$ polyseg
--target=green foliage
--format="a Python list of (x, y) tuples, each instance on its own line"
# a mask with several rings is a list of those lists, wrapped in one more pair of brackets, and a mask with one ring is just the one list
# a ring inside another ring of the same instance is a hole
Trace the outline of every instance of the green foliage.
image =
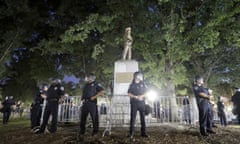
[(62, 41), (66, 43), (72, 43), (76, 41), (84, 42), (89, 36), (90, 32), (94, 30), (98, 30), (101, 34), (102, 33), (112, 28), (112, 26), (110, 25), (112, 21), (116, 16), (99, 16), (99, 14), (92, 14), (84, 21), (80, 23), (70, 27), (64, 34), (62, 37)]
[[(28, 89), (29, 85), (34, 85), (31, 89), (43, 81), (47, 81), (49, 77), (62, 77), (67, 74), (73, 74), (82, 79), (87, 72), (96, 72), (98, 81), (102, 82), (105, 86), (109, 86), (113, 78), (114, 61), (121, 59), (123, 48), (123, 41), (124, 29), (129, 26), (132, 28), (133, 46), (133, 58), (140, 62), (140, 69), (144, 72), (146, 79), (155, 85), (163, 89), (171, 87), (171, 96), (175, 92), (175, 88), (183, 87), (188, 90), (191, 89), (192, 78), (197, 74), (203, 74), (209, 87), (213, 87), (220, 88), (217, 86), (227, 83), (229, 87), (240, 85), (238, 76), (236, 75), (240, 72), (239, 61), (240, 32), (239, 7), (239, 1), (230, 0), (210, 1), (192, 1), (186, 0), (182, 1), (172, 0), (135, 0), (131, 1), (125, 0), (121, 1), (115, 0), (107, 1), (103, 0), (95, 1), (77, 1), (73, 0), (65, 1), (41, 1), (34, 2), (26, 0), (16, 2), (12, 0), (4, 1), (5, 6), (1, 7), (0, 12), (0, 25), (2, 29), (0, 31), (0, 61), (1, 65), (0, 78), (9, 77), (12, 81), (8, 83), (9, 90), (3, 90), (7, 94), (15, 85), (18, 90), (21, 84), (25, 83), (24, 88)], [(17, 48), (27, 48), (28, 54), (17, 61), (11, 58)], [(7, 60), (11, 65), (6, 68), (4, 64)], [(19, 91), (19, 95), (27, 95)], [(27, 93), (32, 93), (30, 89)], [(72, 85), (70, 83), (69, 91)]]

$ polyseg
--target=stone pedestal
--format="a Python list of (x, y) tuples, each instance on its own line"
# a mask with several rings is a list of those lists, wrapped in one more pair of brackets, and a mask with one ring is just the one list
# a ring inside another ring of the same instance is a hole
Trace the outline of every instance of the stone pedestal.
[(134, 60), (120, 60), (122, 61), (117, 61), (115, 62), (114, 73), (114, 95), (126, 95), (129, 85), (132, 81), (133, 77), (133, 73), (137, 71), (138, 71), (138, 62)]
[(111, 105), (112, 103), (112, 126), (129, 126), (130, 118), (130, 99), (127, 92), (130, 84), (132, 81), (133, 77), (133, 73), (139, 70), (138, 67), (138, 62), (134, 60), (121, 60), (115, 62), (114, 75), (114, 88), (112, 101)]

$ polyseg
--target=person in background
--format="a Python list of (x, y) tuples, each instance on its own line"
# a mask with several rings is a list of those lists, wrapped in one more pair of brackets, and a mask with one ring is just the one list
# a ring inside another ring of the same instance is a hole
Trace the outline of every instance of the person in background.
[(130, 98), (130, 129), (129, 133), (130, 139), (134, 139), (133, 138), (135, 131), (135, 125), (137, 112), (138, 110), (140, 114), (141, 128), (141, 136), (144, 137), (149, 137), (146, 132), (145, 114), (145, 95), (147, 90), (147, 86), (144, 84), (143, 79), (143, 74), (140, 72), (135, 72), (133, 76), (133, 80), (129, 87), (128, 91), (128, 95)]
[(218, 98), (217, 105), (217, 109), (218, 111), (217, 112), (220, 119), (220, 124), (223, 126), (227, 126), (227, 122), (226, 118), (225, 109), (224, 102), (223, 104), (222, 98), (220, 95)]
[(216, 129), (217, 126), (214, 121), (214, 108), (215, 102), (213, 100), (212, 90), (210, 89), (206, 89), (207, 93), (210, 95), (209, 99), (210, 97), (209, 102), (209, 120), (208, 120), (210, 124), (211, 129), (212, 128), (215, 127)]
[(16, 112), (19, 116), (19, 118), (22, 118), (23, 109), (23, 105), (24, 103), (22, 101), (18, 100), (16, 104)]
[(191, 124), (191, 118), (190, 107), (190, 103), (189, 96), (184, 96), (183, 102), (184, 116), (184, 121), (189, 124)]

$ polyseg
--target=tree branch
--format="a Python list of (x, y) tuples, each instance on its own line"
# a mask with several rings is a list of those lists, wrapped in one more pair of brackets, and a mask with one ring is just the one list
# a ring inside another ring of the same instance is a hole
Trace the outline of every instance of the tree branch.
[[(12, 40), (9, 45), (7, 49), (6, 49), (4, 53), (1, 57), (0, 60), (0, 64), (4, 59), (4, 57), (8, 54), (9, 50), (12, 46), (14, 42), (13, 40)], [(18, 34), (17, 32), (14, 38), (15, 39), (18, 35)]]

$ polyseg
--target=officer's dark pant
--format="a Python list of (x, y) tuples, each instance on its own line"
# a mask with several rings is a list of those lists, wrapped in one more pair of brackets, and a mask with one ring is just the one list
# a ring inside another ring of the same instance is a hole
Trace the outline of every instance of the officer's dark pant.
[(207, 130), (210, 131), (211, 131), (214, 124), (214, 116), (213, 107), (211, 103), (209, 103), (209, 108), (208, 121)]
[(93, 133), (91, 134), (96, 134), (98, 131), (98, 124), (99, 126), (98, 122), (99, 122), (98, 118), (98, 114), (97, 107), (96, 103), (90, 101), (86, 101), (86, 103), (85, 101), (82, 107), (81, 115), (80, 128), (80, 134), (84, 134), (86, 129), (86, 122), (88, 114), (90, 113), (91, 119), (92, 117), (93, 129)]
[(240, 113), (238, 113), (237, 116), (238, 124), (240, 124)]
[(210, 118), (209, 102), (207, 99), (201, 99), (199, 103), (198, 102), (199, 114), (199, 118), (200, 132), (201, 134), (205, 134), (207, 131), (208, 130), (206, 129), (211, 130), (212, 125), (211, 116)]
[(40, 126), (40, 122), (42, 111), (42, 107), (39, 105), (34, 105), (31, 111), (31, 128), (33, 128), (37, 126)]
[(8, 109), (4, 111), (3, 114), (3, 124), (7, 124), (9, 120), (9, 118), (11, 114), (11, 109)]
[(57, 129), (57, 124), (58, 108), (58, 103), (57, 99), (55, 102), (55, 100), (53, 101), (49, 100), (51, 101), (48, 101), (45, 109), (43, 118), (43, 122), (40, 129), (40, 133), (43, 133), (48, 123), (48, 121), (51, 114), (52, 116), (52, 118), (50, 130), (51, 133), (55, 133)]
[(139, 111), (141, 124), (141, 134), (144, 135), (146, 134), (146, 130), (145, 117), (145, 103), (141, 101), (137, 102), (135, 102), (131, 103), (131, 110), (130, 125), (130, 135), (134, 135), (135, 130), (135, 126), (137, 111)]
[(99, 117), (98, 106), (96, 104), (96, 116), (95, 114), (96, 118), (97, 130), (98, 132), (99, 126)]

